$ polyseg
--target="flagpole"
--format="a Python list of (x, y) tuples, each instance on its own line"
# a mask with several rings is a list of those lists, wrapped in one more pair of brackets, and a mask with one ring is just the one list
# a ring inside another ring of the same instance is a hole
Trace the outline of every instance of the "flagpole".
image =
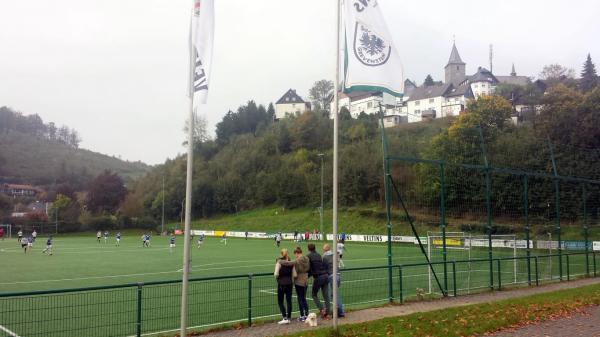
[(183, 248), (184, 248), (183, 257), (183, 271), (181, 293), (181, 307), (180, 330), (180, 336), (187, 336), (187, 331), (188, 295), (188, 289), (190, 262), (190, 231), (192, 196), (193, 155), (194, 106), (194, 94), (195, 56), (195, 48), (190, 48), (190, 78), (188, 135), (187, 148), (187, 162), (185, 212), (184, 239)]
[(337, 252), (338, 232), (338, 137), (338, 122), (339, 118), (338, 103), (338, 95), (340, 79), (340, 26), (341, 22), (340, 13), (340, 8), (341, 0), (336, 0), (336, 44), (335, 42), (336, 49), (335, 53), (336, 57), (335, 66), (336, 64), (334, 87), (333, 113), (334, 118), (333, 151), (333, 202), (332, 209), (333, 217), (332, 222), (333, 226), (332, 230), (333, 234), (333, 264), (332, 287), (333, 291), (332, 295), (333, 301), (333, 327), (337, 332), (338, 326), (338, 312), (337, 308), (338, 302), (338, 289), (337, 285), (338, 277), (338, 256)]

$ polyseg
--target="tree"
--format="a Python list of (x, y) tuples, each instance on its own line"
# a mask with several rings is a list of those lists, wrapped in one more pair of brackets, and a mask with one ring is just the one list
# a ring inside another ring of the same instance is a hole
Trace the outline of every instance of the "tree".
[(423, 85), (426, 86), (431, 86), (435, 85), (435, 84), (434, 80), (430, 74), (428, 74), (424, 81)]
[(599, 81), (597, 73), (595, 67), (594, 63), (592, 61), (591, 56), (588, 52), (587, 58), (584, 64), (583, 69), (581, 73), (580, 88), (583, 92), (588, 92), (597, 86)]
[[(210, 136), (207, 130), (207, 121), (205, 117), (198, 115), (195, 110), (193, 114), (194, 122), (193, 139), (194, 145), (206, 142), (206, 141), (210, 140)], [(186, 120), (183, 130), (186, 136), (186, 140), (184, 141), (182, 145), (187, 146), (188, 141), (187, 138), (189, 127), (189, 120)]]
[(564, 66), (557, 64), (551, 64), (543, 67), (542, 71), (539, 75), (540, 78), (544, 80), (547, 86), (550, 87), (560, 84), (563, 84), (567, 86), (573, 86), (575, 83), (575, 73), (573, 69), (564, 67)]
[(64, 144), (68, 144), (69, 142), (70, 135), (70, 131), (68, 127), (64, 125), (58, 129), (58, 133), (57, 140), (62, 143)]
[(333, 81), (323, 79), (314, 83), (312, 88), (309, 91), (309, 96), (312, 102), (313, 106), (313, 110), (317, 112), (329, 112), (329, 103), (333, 94), (333, 88), (334, 86)]
[(88, 210), (96, 212), (114, 212), (118, 207), (127, 195), (127, 191), (121, 178), (117, 174), (107, 170), (96, 177), (90, 184), (88, 198)]
[(78, 133), (75, 129), (72, 129), (69, 135), (68, 142), (68, 144), (74, 148), (78, 148), (81, 141), (81, 139)]

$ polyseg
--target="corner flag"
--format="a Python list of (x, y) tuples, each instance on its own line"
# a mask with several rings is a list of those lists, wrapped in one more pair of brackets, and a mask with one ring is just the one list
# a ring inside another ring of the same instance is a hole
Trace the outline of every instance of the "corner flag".
[(190, 96), (196, 95), (199, 103), (206, 104), (210, 79), (210, 70), (212, 62), (214, 26), (214, 0), (195, 0), (190, 29), (190, 54), (191, 60), (190, 64), (194, 64), (193, 69), (190, 69), (193, 74), (193, 80), (190, 80), (190, 85), (189, 92)]
[(345, 38), (344, 73), (344, 92), (349, 92), (359, 90), (386, 92), (395, 96), (402, 96), (404, 89), (403, 69), (400, 58), (386, 25), (381, 11), (381, 7), (376, 0), (367, 1), (361, 0), (346, 0), (344, 6)]

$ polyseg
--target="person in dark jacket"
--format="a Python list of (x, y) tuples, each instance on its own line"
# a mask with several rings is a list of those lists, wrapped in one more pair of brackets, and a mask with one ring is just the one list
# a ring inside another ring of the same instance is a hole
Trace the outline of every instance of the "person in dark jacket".
[[(323, 262), (321, 255), (316, 252), (315, 244), (308, 244), (309, 254), (307, 255), (310, 265), (309, 276), (313, 276), (312, 298), (315, 305), (319, 310), (323, 319), (328, 319), (331, 314), (331, 306), (328, 288), (328, 275), (326, 267)], [(325, 304), (324, 308), (318, 297), (319, 289), (321, 291)]]
[[(289, 324), (291, 320), (292, 306), (292, 294), (294, 274), (294, 266), (284, 265), (278, 262), (281, 261), (289, 261), (288, 253), (287, 249), (282, 249), (280, 255), (276, 263), (274, 275), (278, 283), (277, 294), (278, 303), (283, 319), (277, 323), (280, 324)], [(287, 310), (284, 304), (284, 296), (287, 304)]]

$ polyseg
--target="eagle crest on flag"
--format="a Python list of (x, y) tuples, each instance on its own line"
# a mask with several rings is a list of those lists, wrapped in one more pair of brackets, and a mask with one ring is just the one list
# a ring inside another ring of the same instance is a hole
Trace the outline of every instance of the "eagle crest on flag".
[(391, 46), (382, 38), (363, 24), (358, 22), (356, 22), (354, 37), (354, 53), (357, 59), (363, 64), (367, 66), (379, 66), (384, 64), (389, 60), (391, 53)]

